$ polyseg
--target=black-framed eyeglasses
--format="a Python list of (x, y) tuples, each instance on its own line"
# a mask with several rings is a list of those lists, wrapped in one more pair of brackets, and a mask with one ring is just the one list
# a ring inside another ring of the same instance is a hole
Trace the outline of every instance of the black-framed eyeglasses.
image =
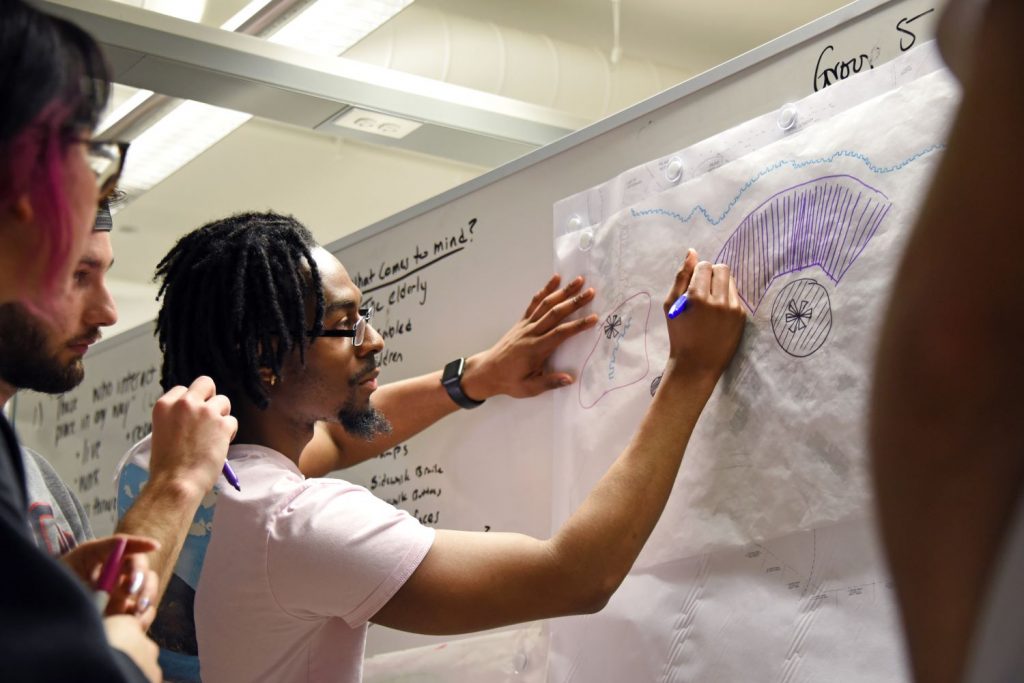
[(351, 337), (353, 346), (357, 347), (362, 345), (365, 338), (366, 327), (369, 326), (373, 311), (373, 308), (361, 308), (357, 310), (359, 316), (350, 328), (313, 330), (306, 332), (311, 337)]
[(83, 140), (82, 142), (86, 147), (88, 163), (96, 176), (101, 201), (108, 198), (115, 190), (123, 170), (128, 149), (130, 143), (123, 141), (93, 140)]
[(95, 175), (99, 194), (100, 205), (114, 194), (123, 170), (127, 153), (130, 143), (125, 141), (119, 141), (96, 139), (85, 137), (76, 137), (72, 134), (70, 138), (72, 142), (83, 144), (86, 150), (87, 162)]

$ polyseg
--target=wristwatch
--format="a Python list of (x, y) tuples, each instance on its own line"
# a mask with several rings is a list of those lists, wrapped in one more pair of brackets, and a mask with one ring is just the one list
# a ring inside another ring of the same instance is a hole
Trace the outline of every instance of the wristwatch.
[(459, 406), (465, 409), (470, 409), (475, 408), (483, 404), (483, 400), (478, 401), (470, 398), (463, 392), (461, 384), (462, 375), (465, 367), (465, 358), (458, 358), (445, 365), (441, 381), (451, 399)]

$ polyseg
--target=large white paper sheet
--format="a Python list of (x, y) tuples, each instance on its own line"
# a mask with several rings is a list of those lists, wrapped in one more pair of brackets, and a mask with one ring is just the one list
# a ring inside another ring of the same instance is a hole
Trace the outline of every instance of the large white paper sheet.
[(605, 609), (596, 616), (556, 621), (553, 630), (550, 680), (598, 682), (720, 683), (835, 682), (893, 683), (909, 679), (903, 657), (891, 585), (880, 571), (878, 554), (872, 551), (871, 529), (857, 522), (848, 523), (667, 563), (630, 575)]
[(495, 683), (544, 683), (547, 669), (547, 646), (549, 638), (544, 622), (533, 622), (512, 630), (489, 633), (439, 644), (375, 655), (364, 660), (364, 683), (477, 683), (484, 681)]
[[(865, 441), (865, 414), (875, 342), (900, 253), (938, 158), (958, 91), (948, 72), (921, 68), (935, 53), (924, 50), (889, 65), (888, 70), (836, 86), (794, 105), (797, 112), (815, 111), (814, 119), (756, 149), (742, 130), (730, 131), (687, 151), (719, 160), (670, 188), (656, 178), (667, 170), (665, 159), (556, 206), (556, 268), (566, 276), (585, 275), (598, 292), (591, 309), (602, 319), (595, 333), (572, 340), (555, 360), (580, 378), (573, 391), (558, 395), (554, 503), (556, 526), (575, 509), (629, 440), (656, 389), (669, 348), (661, 306), (672, 275), (690, 246), (706, 259), (730, 263), (750, 318), (742, 345), (695, 430), (668, 506), (629, 579), (608, 611), (592, 618), (559, 621), (554, 628), (554, 664), (549, 680), (850, 681), (903, 680), (902, 658), (882, 561), (875, 548)], [(753, 542), (773, 551), (782, 569), (761, 575), (744, 562)], [(613, 642), (630, 643), (631, 654), (606, 646)], [(561, 229), (570, 210), (577, 216), (570, 231)], [(593, 660), (604, 663), (586, 675)]]

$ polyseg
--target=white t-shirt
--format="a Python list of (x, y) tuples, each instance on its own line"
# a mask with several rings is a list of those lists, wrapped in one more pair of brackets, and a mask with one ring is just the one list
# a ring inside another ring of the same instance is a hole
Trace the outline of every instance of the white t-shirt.
[(1024, 652), (1021, 647), (1022, 633), (1019, 629), (1024, 627), (1024, 513), (1024, 496), (1018, 500), (1016, 512), (1007, 532), (1003, 546), (994, 564), (986, 601), (974, 633), (972, 655), (965, 680), (974, 683), (1014, 683), (1022, 680), (1024, 673)]
[(358, 682), (361, 678), (367, 622), (413, 574), (433, 542), (434, 530), (372, 495), (364, 488), (334, 478), (305, 479), (293, 462), (272, 449), (250, 445), (231, 446), (228, 458), (240, 481), (241, 493), (222, 486), (214, 517), (213, 530), (196, 596), (195, 615), (202, 677), (205, 683), (228, 681), (317, 681)]

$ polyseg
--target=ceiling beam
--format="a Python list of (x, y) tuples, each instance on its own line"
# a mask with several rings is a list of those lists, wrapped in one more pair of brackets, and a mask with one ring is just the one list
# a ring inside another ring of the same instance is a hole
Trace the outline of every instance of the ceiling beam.
[[(497, 165), (564, 136), (589, 123), (564, 112), (348, 59), (315, 55), (250, 36), (213, 28), (107, 0), (43, 0), (47, 10), (81, 25), (103, 45), (119, 83), (174, 97), (199, 101), (302, 127), (482, 165)], [(329, 123), (352, 105), (424, 123), (401, 141), (339, 128)]]

